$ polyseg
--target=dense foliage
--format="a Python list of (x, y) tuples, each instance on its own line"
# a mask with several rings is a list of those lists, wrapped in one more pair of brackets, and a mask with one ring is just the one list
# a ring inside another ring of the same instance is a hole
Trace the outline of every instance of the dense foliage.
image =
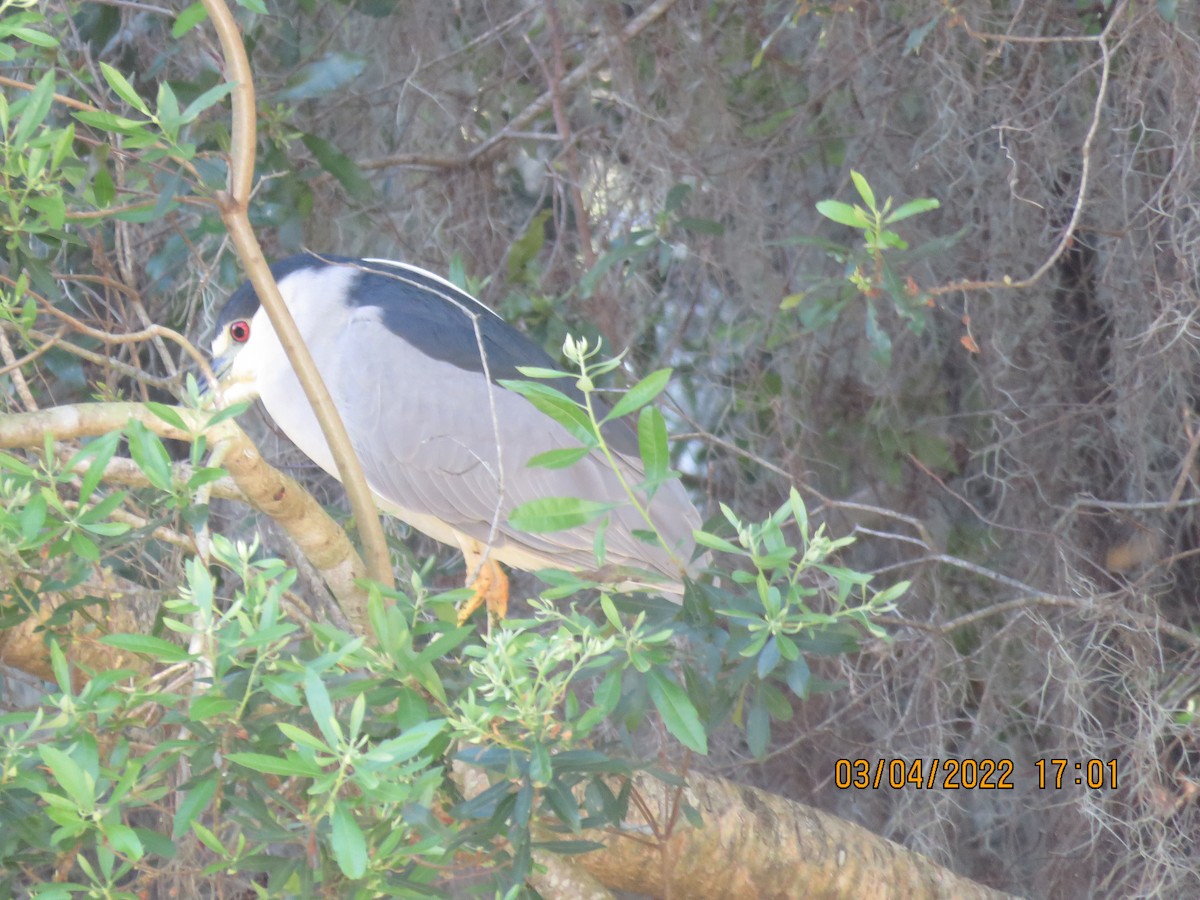
[[(454, 626), (456, 561), (440, 548), (393, 529), (400, 591), (372, 590), (366, 622), (349, 623), (265, 519), (251, 517), (223, 476), (216, 427), (196, 388), (211, 311), (242, 277), (218, 209), (233, 144), (223, 55), (202, 5), (0, 1), (0, 325), (5, 429), (36, 409), (128, 399), (150, 406), (102, 435), (53, 431), (0, 463), (0, 780), (0, 890), (58, 895), (250, 890), (299, 896), (519, 886), (541, 851), (582, 852), (581, 830), (617, 820), (635, 802), (621, 776), (648, 762), (660, 777), (703, 766), (830, 809), (983, 882), (1030, 896), (1188, 895), (1200, 892), (1196, 519), (1197, 122), (1200, 11), (1177, 3), (657, 3), (242, 3), (236, 11), (255, 74), (259, 176), (249, 212), (269, 257), (309, 248), (402, 259), (450, 274), (558, 354), (571, 333), (629, 352), (620, 377), (646, 411), (648, 489), (674, 467), (710, 516), (705, 539), (721, 581), (694, 587), (684, 605), (592, 593), (568, 576), (521, 583), (531, 602), (492, 634)], [(838, 759), (1012, 761), (1014, 790), (840, 789)], [(1038, 759), (1118, 773), (1102, 786), (1038, 787)], [(339, 496), (263, 426), (263, 450), (334, 504)]]

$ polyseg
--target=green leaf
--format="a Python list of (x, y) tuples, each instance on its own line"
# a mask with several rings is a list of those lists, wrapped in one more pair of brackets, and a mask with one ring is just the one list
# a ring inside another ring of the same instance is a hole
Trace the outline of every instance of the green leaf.
[(177, 841), (192, 828), (192, 821), (199, 817), (209, 806), (217, 791), (217, 776), (215, 772), (197, 781), (184, 796), (175, 812), (175, 822), (169, 835)]
[(929, 22), (914, 29), (910, 32), (906, 41), (901, 55), (906, 56), (919, 53), (924, 40), (941, 19), (943, 13), (939, 12)]
[(695, 531), (694, 536), (697, 543), (704, 547), (722, 552), (745, 555), (745, 550), (741, 547), (723, 538), (704, 531)]
[(510, 247), (508, 259), (508, 281), (519, 283), (529, 281), (527, 271), (529, 266), (543, 247), (545, 240), (545, 224), (552, 213), (552, 209), (544, 209), (534, 216), (523, 233)]
[(644, 407), (662, 392), (671, 377), (672, 369), (664, 368), (650, 374), (623, 394), (604, 419), (606, 421), (619, 418)]
[(595, 430), (585, 410), (580, 408), (579, 404), (557, 389), (541, 383), (517, 380), (503, 379), (497, 382), (503, 387), (522, 395), (540, 411), (561, 425), (581, 443), (590, 447), (597, 443)]
[(156, 115), (159, 124), (167, 134), (174, 136), (181, 124), (180, 112), (177, 99), (168, 82), (164, 80), (159, 83), (156, 105)]
[(549, 368), (530, 366), (517, 366), (517, 371), (526, 377), (540, 379), (551, 379), (572, 378), (577, 376), (571, 373)]
[(177, 39), (207, 18), (207, 12), (202, 2), (195, 2), (180, 12), (176, 17), (171, 29), (172, 37)]
[(374, 189), (357, 165), (334, 144), (315, 135), (305, 133), (300, 137), (303, 143), (313, 155), (322, 169), (334, 176), (352, 198), (361, 201), (369, 199), (374, 193)]
[(670, 458), (665, 420), (661, 412), (656, 407), (648, 406), (643, 408), (639, 415), (637, 432), (638, 436), (639, 454), (643, 464), (647, 480), (654, 484), (666, 478), (669, 472)]
[(586, 446), (551, 450), (538, 454), (528, 460), (527, 467), (556, 469), (569, 467), (590, 454), (593, 449)]
[(24, 108), (9, 142), (10, 149), (19, 150), (27, 144), (34, 132), (44, 121), (52, 104), (56, 83), (52, 67), (38, 82), (34, 89), (26, 98)]
[(553, 764), (548, 750), (542, 743), (536, 743), (531, 751), (529, 766), (529, 778), (535, 787), (542, 788), (549, 784), (553, 776)]
[(119, 822), (103, 824), (100, 830), (108, 840), (113, 850), (134, 861), (139, 860), (144, 854), (144, 848), (134, 829)]
[(938, 200), (933, 198), (923, 198), (910, 201), (903, 204), (887, 216), (884, 221), (889, 225), (920, 213), (939, 208), (940, 204)]
[(585, 525), (615, 508), (617, 504), (601, 502), (569, 497), (548, 497), (535, 500), (519, 505), (509, 514), (509, 523), (518, 530), (528, 533), (545, 533), (565, 530)]
[(281, 732), (299, 746), (307, 747), (318, 752), (329, 753), (332, 749), (315, 736), (289, 723), (279, 722), (277, 726)]
[(342, 742), (342, 732), (336, 717), (331, 699), (325, 685), (318, 674), (311, 669), (305, 671), (305, 691), (310, 713), (326, 741), (330, 747), (338, 747)]
[(164, 639), (144, 634), (114, 634), (101, 637), (100, 642), (109, 646), (135, 653), (143, 654), (164, 662), (173, 663), (186, 661), (193, 658), (191, 653), (185, 648)]
[(274, 102), (310, 99), (334, 93), (357, 79), (366, 68), (366, 58), (343, 52), (330, 52), (321, 58), (301, 67), (289, 80), (289, 86), (274, 95)]
[(99, 560), (100, 556), (99, 549), (93, 541), (80, 531), (70, 533), (69, 544), (72, 553), (89, 562), (95, 562)]
[(652, 668), (646, 674), (646, 685), (650, 698), (670, 733), (691, 750), (702, 755), (707, 755), (707, 736), (694, 706), (682, 688), (657, 668)]
[(130, 453), (135, 463), (155, 487), (162, 491), (169, 493), (173, 491), (172, 472), (170, 458), (161, 440), (143, 424), (136, 420), (131, 420), (124, 430), (129, 442)]
[(45, 524), (48, 511), (48, 502), (43, 494), (39, 493), (32, 497), (18, 515), (18, 523), (23, 541), (30, 542), (38, 536)]
[(368, 859), (366, 840), (349, 807), (342, 800), (336, 800), (331, 817), (331, 844), (335, 859), (342, 872), (350, 879), (360, 879), (365, 875)]
[(746, 730), (747, 746), (756, 759), (762, 759), (769, 743), (771, 730), (770, 717), (765, 705), (757, 698), (751, 706), (747, 717)]
[(445, 719), (437, 719), (424, 722), (404, 731), (397, 737), (382, 742), (364, 754), (364, 759), (370, 762), (393, 764), (407, 760), (421, 752), (436, 738), (440, 735), (445, 725)]
[(0, 468), (10, 471), (24, 478), (31, 479), (36, 476), (36, 470), (24, 461), (7, 453), (0, 452)]
[(861, 208), (837, 201), (831, 200), (823, 200), (816, 204), (817, 211), (822, 215), (840, 224), (859, 229), (867, 229), (873, 225)]
[(877, 206), (875, 196), (865, 177), (855, 170), (851, 170), (851, 178), (858, 192), (869, 210), (876, 210)]
[(49, 34), (28, 27), (18, 26), (11, 29), (8, 34), (35, 46), (46, 48), (58, 47), (60, 42), (57, 38)]
[(288, 777), (295, 776), (313, 778), (321, 776), (322, 771), (316, 763), (305, 760), (293, 754), (289, 754), (285, 759), (264, 754), (248, 752), (228, 753), (226, 758), (239, 765), (257, 772)]
[(84, 124), (101, 130), (130, 135), (140, 135), (147, 134), (147, 122), (143, 120), (134, 120), (105, 111), (81, 110), (73, 113), (73, 117)]
[(212, 852), (222, 859), (227, 858), (228, 852), (214, 833), (197, 821), (191, 822), (191, 828), (201, 842)]
[(145, 402), (146, 408), (158, 418), (175, 428), (185, 432), (190, 431), (189, 427), (180, 414), (177, 409), (164, 404), (152, 401)]
[(194, 99), (188, 105), (181, 114), (181, 122), (186, 124), (191, 122), (203, 112), (217, 103), (232, 92), (234, 85), (229, 83), (223, 83), (214, 86), (205, 91)]
[(42, 744), (37, 747), (39, 754), (59, 785), (64, 789), (76, 805), (84, 812), (90, 812), (95, 807), (95, 783), (91, 776), (67, 753), (52, 745)]
[(100, 65), (101, 73), (109, 85), (118, 96), (131, 106), (143, 114), (148, 116), (150, 112), (149, 107), (122, 73), (107, 63), (101, 61)]

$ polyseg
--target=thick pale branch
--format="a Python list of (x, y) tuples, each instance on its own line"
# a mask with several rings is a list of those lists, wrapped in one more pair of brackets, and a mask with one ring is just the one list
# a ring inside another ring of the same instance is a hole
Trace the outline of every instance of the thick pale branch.
[(46, 410), (0, 417), (0, 448), (41, 448), (47, 433), (57, 441), (104, 434), (124, 427), (129, 422), (136, 419), (161, 437), (192, 442), (203, 432), (213, 444), (225, 444), (223, 463), (249, 504), (274, 519), (296, 542), (306, 557), (316, 566), (354, 627), (362, 634), (366, 621), (366, 595), (354, 582), (366, 576), (366, 568), (343, 531), (300, 485), (266, 463), (251, 440), (232, 422), (226, 421), (206, 430), (204, 416), (192, 410), (175, 409), (191, 429), (185, 432), (167, 423), (138, 403), (105, 403), (57, 407)]
[[(775, 898), (843, 898), (857, 900), (932, 900), (997, 900), (1010, 896), (958, 876), (922, 856), (855, 825), (815, 809), (751, 787), (692, 773), (681, 792), (648, 776), (637, 777), (635, 788), (643, 804), (631, 804), (630, 815), (620, 831), (588, 831), (571, 837), (605, 842), (607, 848), (577, 857), (582, 865), (609, 888), (663, 897), (729, 900)], [(692, 827), (681, 814), (661, 841), (672, 811), (684, 802), (703, 817), (703, 827)], [(652, 821), (644, 810), (662, 810)]]

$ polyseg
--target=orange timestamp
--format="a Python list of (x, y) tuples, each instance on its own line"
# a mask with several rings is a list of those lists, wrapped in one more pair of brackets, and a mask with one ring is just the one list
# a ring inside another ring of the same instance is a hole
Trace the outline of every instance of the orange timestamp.
[(920, 758), (912, 760), (881, 758), (873, 761), (865, 759), (837, 759), (834, 768), (834, 785), (840, 789), (877, 789), (886, 787), (894, 789), (909, 787), (920, 789), (1012, 790), (1015, 765), (1011, 759), (944, 759), (936, 757), (928, 760)]
[[(834, 785), (839, 789), (870, 789), (911, 787), (920, 789), (1013, 790), (1016, 767), (1011, 759), (935, 758), (929, 759), (837, 759), (834, 768)], [(1085, 786), (1092, 789), (1116, 789), (1118, 785), (1118, 760), (1090, 759), (1076, 762), (1063, 758), (1044, 758), (1033, 761), (1039, 789), (1061, 789), (1066, 786)]]

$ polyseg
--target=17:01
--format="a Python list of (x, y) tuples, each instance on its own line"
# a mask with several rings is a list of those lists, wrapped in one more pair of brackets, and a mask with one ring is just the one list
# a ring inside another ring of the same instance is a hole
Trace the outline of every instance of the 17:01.
[(1107, 788), (1116, 789), (1118, 785), (1118, 773), (1117, 760), (1090, 759), (1083, 762), (1072, 763), (1066, 758), (1037, 759), (1034, 764), (1038, 771), (1038, 786), (1042, 789), (1048, 788), (1061, 789), (1065, 783), (1096, 789)]

